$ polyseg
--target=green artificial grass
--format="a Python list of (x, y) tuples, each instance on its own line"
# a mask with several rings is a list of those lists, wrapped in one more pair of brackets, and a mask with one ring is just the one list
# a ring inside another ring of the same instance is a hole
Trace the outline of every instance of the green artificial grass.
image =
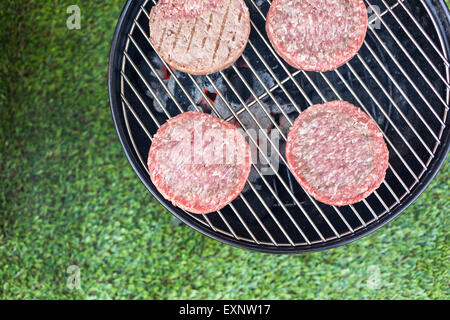
[[(450, 165), (447, 161), (431, 185), (410, 208), (385, 227), (354, 243), (324, 252), (292, 256), (267, 255), (234, 248), (212, 240), (186, 226), (180, 224), (153, 199), (134, 173), (123, 152), (114, 129), (110, 113), (107, 91), (107, 68), (110, 43), (116, 22), (125, 1), (77, 1), (82, 13), (81, 30), (68, 30), (66, 26), (66, 8), (75, 1), (25, 1), (3, 0), (0, 5), (1, 42), (0, 47), (0, 158), (0, 299), (180, 299), (184, 298), (279, 299), (448, 299), (450, 291), (448, 229)], [(71, 264), (81, 267), (81, 290), (72, 290), (67, 287), (67, 269)]]

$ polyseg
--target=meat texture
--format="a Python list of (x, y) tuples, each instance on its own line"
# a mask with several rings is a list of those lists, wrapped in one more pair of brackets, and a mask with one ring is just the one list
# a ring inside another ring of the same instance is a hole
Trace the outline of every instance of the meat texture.
[(296, 179), (308, 193), (318, 200), (331, 205), (341, 206), (356, 203), (370, 195), (383, 181), (388, 167), (389, 153), (383, 138), (383, 134), (372, 119), (360, 109), (344, 101), (333, 101), (325, 104), (312, 106), (302, 113), (295, 121), (289, 132), (286, 148), (286, 156), (288, 164)]
[(267, 16), (266, 31), (273, 46), (279, 55), (292, 66), (302, 70), (319, 72), (333, 70), (344, 64), (353, 58), (361, 48), (367, 32), (368, 20), (367, 10), (362, 0), (274, 0)]
[(169, 65), (177, 70), (192, 74), (203, 75), (214, 73), (229, 67), (240, 57), (244, 50), (250, 34), (250, 18), (248, 9), (243, 0), (160, 0), (157, 5), (153, 7), (150, 13), (150, 40), (156, 50)]
[(148, 166), (151, 180), (160, 193), (176, 206), (193, 213), (204, 214), (216, 211), (221, 209), (235, 199), (243, 189), (249, 174), (251, 165), (251, 157), (249, 145), (236, 127), (211, 115), (198, 112), (186, 112), (169, 120), (158, 130), (153, 139), (148, 158)]

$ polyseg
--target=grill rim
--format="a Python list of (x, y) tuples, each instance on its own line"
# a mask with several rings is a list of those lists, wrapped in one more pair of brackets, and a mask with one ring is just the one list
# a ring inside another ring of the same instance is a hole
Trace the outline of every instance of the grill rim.
[[(194, 218), (184, 214), (180, 214), (170, 202), (158, 195), (156, 188), (147, 182), (148, 178), (146, 172), (140, 166), (140, 161), (128, 135), (124, 119), (121, 115), (120, 74), (123, 55), (127, 37), (121, 37), (122, 33), (128, 34), (133, 24), (133, 18), (139, 10), (144, 1), (136, 1), (128, 0), (124, 6), (116, 26), (111, 46), (108, 75), (108, 87), (112, 117), (118, 137), (127, 158), (133, 169), (147, 189), (168, 211), (190, 227), (208, 237), (226, 244), (243, 249), (247, 249), (260, 252), (277, 254), (314, 252), (334, 248), (355, 241), (379, 229), (395, 218), (415, 201), (431, 182), (446, 159), (450, 149), (450, 130), (448, 126), (444, 129), (441, 141), (430, 164), (420, 180), (407, 196), (402, 199), (395, 209), (379, 217), (379, 219), (356, 231), (331, 240), (299, 246), (278, 246), (246, 242), (231, 237), (204, 226)], [(426, 0), (427, 5), (433, 12), (432, 20), (437, 24), (447, 54), (450, 54), (449, 39), (445, 32), (446, 27), (450, 30), (450, 15), (443, 0)], [(444, 26), (442, 21), (434, 21), (437, 15), (435, 5), (441, 5), (447, 18), (446, 26)]]

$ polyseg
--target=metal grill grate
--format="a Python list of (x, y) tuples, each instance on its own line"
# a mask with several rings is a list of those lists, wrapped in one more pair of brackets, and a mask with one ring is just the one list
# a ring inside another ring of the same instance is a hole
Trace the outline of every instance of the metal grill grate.
[[(446, 127), (450, 89), (446, 38), (439, 29), (439, 23), (433, 15), (431, 2), (403, 0), (394, 1), (376, 0), (365, 0), (366, 5), (375, 8), (369, 16), (375, 28), (369, 28), (365, 43), (356, 58), (334, 72), (312, 73), (293, 69), (275, 54), (265, 34), (265, 17), (270, 6), (269, 0), (251, 0), (246, 2), (250, 10), (252, 30), (248, 46), (239, 61), (227, 70), (208, 76), (193, 76), (174, 71), (158, 56), (149, 40), (148, 15), (155, 2), (147, 0), (128, 5), (129, 33), (118, 36), (122, 41), (120, 64), (116, 74), (120, 85), (120, 107), (112, 105), (117, 122), (124, 127), (118, 133), (134, 149), (127, 155), (144, 182), (154, 193), (146, 167), (146, 160), (153, 134), (169, 118), (189, 110), (209, 112), (231, 122), (236, 122), (246, 131), (259, 128), (271, 144), (271, 153), (280, 158), (280, 168), (274, 168), (254, 137), (249, 134), (249, 142), (276, 173), (272, 176), (265, 176), (257, 164), (253, 164), (252, 175), (244, 192), (231, 204), (219, 212), (207, 215), (194, 215), (171, 206), (155, 192), (155, 196), (180, 218), (195, 228), (222, 241), (264, 251), (312, 250), (345, 242), (361, 236), (364, 230), (375, 229), (402, 207), (406, 207), (421, 191), (417, 191), (434, 163), (442, 161), (448, 148)], [(360, 107), (376, 121), (383, 132), (391, 155), (386, 179), (378, 190), (362, 202), (344, 207), (327, 206), (310, 197), (294, 179), (286, 165), (283, 145), (287, 136), (287, 130), (297, 115), (311, 105), (337, 99), (346, 100)], [(271, 141), (268, 126), (281, 135), (281, 147)]]

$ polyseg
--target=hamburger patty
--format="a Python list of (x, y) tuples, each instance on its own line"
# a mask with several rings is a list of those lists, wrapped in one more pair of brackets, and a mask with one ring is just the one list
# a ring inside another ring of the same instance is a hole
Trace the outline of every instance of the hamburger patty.
[(250, 33), (250, 18), (248, 9), (243, 0), (160, 0), (157, 5), (153, 7), (150, 13), (150, 40), (161, 57), (173, 68), (190, 74), (203, 75), (214, 73), (230, 67), (242, 54), (248, 41)]
[(333, 70), (344, 64), (356, 55), (363, 43), (367, 31), (368, 17), (366, 8), (362, 0), (274, 0), (267, 16), (266, 29), (269, 38), (273, 46), (280, 56), (293, 67), (303, 70), (319, 72)]
[(161, 194), (175, 205), (187, 211), (198, 214), (204, 214), (216, 211), (221, 209), (235, 199), (243, 189), (250, 172), (251, 162), (250, 147), (237, 128), (227, 122), (210, 115), (198, 112), (187, 112), (179, 115), (169, 120), (158, 130), (153, 139), (148, 158), (148, 167), (151, 180)]
[(388, 167), (389, 153), (383, 138), (383, 134), (372, 119), (358, 108), (345, 101), (333, 101), (325, 104), (312, 106), (302, 113), (295, 121), (289, 132), (286, 148), (286, 156), (289, 167), (297, 180), (309, 194), (318, 200), (327, 204), (339, 206), (348, 205), (361, 201), (378, 188), (384, 179)]

